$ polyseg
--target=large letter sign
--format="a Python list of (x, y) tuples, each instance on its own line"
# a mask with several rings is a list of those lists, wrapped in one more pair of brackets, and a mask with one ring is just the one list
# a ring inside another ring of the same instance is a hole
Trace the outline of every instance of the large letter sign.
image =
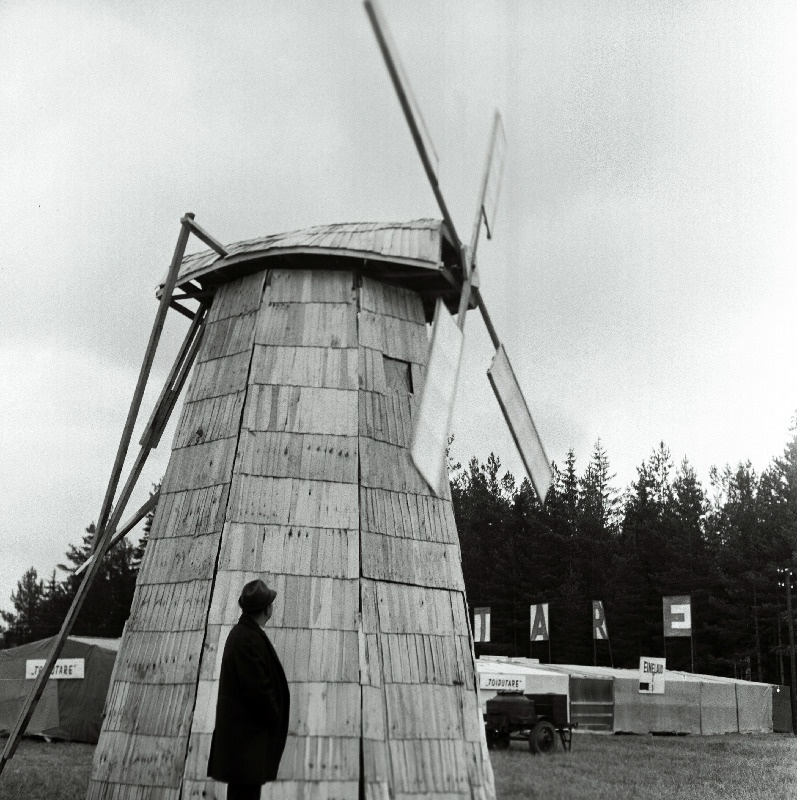
[(541, 641), (549, 641), (548, 614), (548, 602), (530, 606), (531, 627), (530, 630), (530, 642)]
[(608, 632), (606, 619), (602, 601), (594, 600), (592, 604), (593, 630), (593, 640), (608, 640)]
[(668, 637), (690, 637), (692, 633), (691, 612), (691, 596), (672, 596), (663, 598), (663, 636)]
[(490, 642), (490, 607), (478, 607), (474, 609), (474, 642)]

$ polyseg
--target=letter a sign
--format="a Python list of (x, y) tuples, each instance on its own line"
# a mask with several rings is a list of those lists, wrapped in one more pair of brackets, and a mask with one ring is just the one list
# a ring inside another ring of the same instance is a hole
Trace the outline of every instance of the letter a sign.
[(663, 598), (663, 636), (668, 637), (690, 637), (692, 633), (691, 612), (691, 596), (671, 596)]
[(593, 629), (593, 640), (608, 640), (608, 632), (606, 619), (602, 601), (594, 600), (592, 603)]
[(549, 641), (549, 630), (548, 623), (549, 615), (548, 613), (549, 603), (541, 603), (543, 604), (531, 605), (530, 610), (531, 625), (530, 632), (530, 642), (541, 641)]
[(474, 609), (474, 628), (473, 630), (474, 642), (490, 642), (490, 607), (478, 607)]

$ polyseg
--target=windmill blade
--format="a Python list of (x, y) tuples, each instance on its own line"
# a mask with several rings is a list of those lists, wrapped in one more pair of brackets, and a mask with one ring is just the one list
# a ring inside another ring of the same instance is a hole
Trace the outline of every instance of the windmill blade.
[(474, 260), (477, 247), (482, 219), (485, 222), (488, 240), (492, 238), (497, 207), (501, 187), (506, 149), (506, 138), (500, 113), (496, 110), (494, 117), (490, 140), (483, 175), (476, 217), (473, 228), (470, 245), (470, 259)]
[(403, 68), (383, 13), (375, 0), (364, 0), (364, 4), (408, 125), (443, 218), (445, 224), (457, 252), (461, 252), (462, 246), (440, 189), (436, 170), (438, 158), (421, 113)]
[(424, 384), (416, 415), (410, 450), (411, 459), (418, 470), (435, 493), (444, 497), (447, 483), (446, 454), (463, 347), (464, 334), (442, 302), (438, 298), (433, 322), (432, 339), (426, 369)]
[(503, 345), (499, 345), (488, 372), (488, 376), (532, 484), (539, 499), (543, 503), (553, 479), (551, 466), (521, 390)]

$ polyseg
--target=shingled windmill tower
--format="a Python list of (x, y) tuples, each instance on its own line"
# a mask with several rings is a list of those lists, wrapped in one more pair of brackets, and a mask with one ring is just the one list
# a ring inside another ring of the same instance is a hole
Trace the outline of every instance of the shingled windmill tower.
[(492, 796), (491, 775), (483, 741), (457, 536), (449, 496), (437, 497), (411, 463), (408, 449), (417, 397), (423, 383), (428, 345), (426, 322), (438, 296), (455, 305), (459, 298), (440, 270), (456, 256), (436, 220), (399, 225), (338, 225), (267, 238), (232, 246), (226, 259), (214, 253), (184, 260), (179, 284), (193, 279), (214, 293), (119, 655), (91, 780), (89, 798), (208, 798), (224, 788), (204, 778), (215, 712), (215, 694), (222, 644), (240, 612), (235, 601), (243, 583), (262, 575), (279, 593), (268, 631), (290, 681), (292, 704), (289, 737), (278, 780), (267, 796), (357, 798), (361, 779), (368, 798), (406, 795)]
[[(223, 643), (239, 615), (236, 599), (244, 582), (263, 576), (279, 593), (268, 631), (291, 685), (291, 711), (288, 740), (277, 782), (268, 786), (266, 798), (493, 798), (494, 789), (477, 697), (477, 684), (458, 542), (445, 470), (445, 452), (467, 309), (479, 306), (497, 351), (489, 376), (536, 489), (542, 497), (551, 473), (520, 390), (477, 288), (475, 253), (483, 220), (490, 231), (502, 150), (500, 118), (496, 117), (470, 247), (461, 243), (437, 183), (421, 123), (382, 18), (372, 1), (365, 6), (444, 219), (394, 224), (332, 225), (222, 246), (186, 215), (141, 373), (145, 383), (165, 310), (171, 306), (193, 318), (188, 334), (141, 441), (142, 451), (114, 507), (111, 503), (143, 387), (141, 377), (98, 526), (97, 553), (58, 639), (63, 643), (103, 554), (131, 524), (116, 528), (147, 451), (156, 445), (184, 384), (188, 387), (106, 704), (106, 713), (87, 795), (94, 800), (181, 800), (224, 797), (225, 787), (205, 778)], [(55, 646), (0, 762), (8, 761), (59, 652)], [(191, 232), (211, 246), (210, 252), (182, 257)], [(179, 299), (199, 302), (195, 312)], [(133, 516), (139, 520), (154, 501)], [(431, 348), (426, 330), (433, 321)]]

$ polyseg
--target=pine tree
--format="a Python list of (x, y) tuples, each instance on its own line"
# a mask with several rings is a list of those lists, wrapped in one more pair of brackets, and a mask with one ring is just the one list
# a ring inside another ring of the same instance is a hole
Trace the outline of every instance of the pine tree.
[(15, 612), (0, 611), (0, 615), (7, 624), (8, 644), (19, 645), (39, 639), (46, 635), (45, 631), (47, 622), (44, 607), (46, 595), (44, 583), (39, 577), (35, 567), (30, 567), (18, 582), (16, 591), (11, 593), (11, 601)]

